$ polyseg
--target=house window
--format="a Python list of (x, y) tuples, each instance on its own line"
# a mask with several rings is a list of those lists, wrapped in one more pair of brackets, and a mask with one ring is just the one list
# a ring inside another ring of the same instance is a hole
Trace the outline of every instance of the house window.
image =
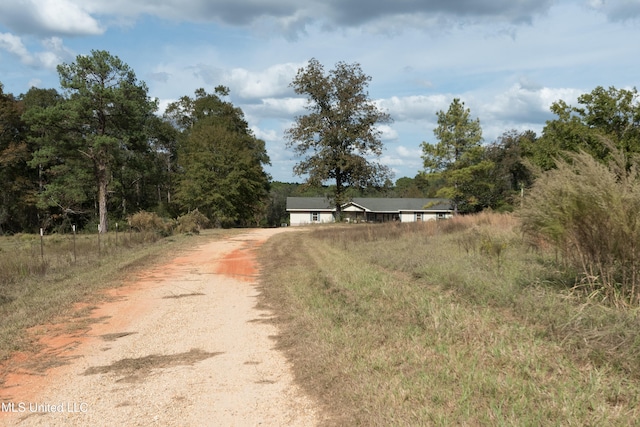
[(423, 214), (420, 212), (416, 212), (415, 215), (415, 221), (417, 222), (421, 222), (423, 219)]
[(319, 212), (311, 212), (311, 221), (314, 222), (318, 222), (319, 220), (320, 215)]
[(446, 214), (444, 213), (437, 213), (437, 219), (446, 219)]

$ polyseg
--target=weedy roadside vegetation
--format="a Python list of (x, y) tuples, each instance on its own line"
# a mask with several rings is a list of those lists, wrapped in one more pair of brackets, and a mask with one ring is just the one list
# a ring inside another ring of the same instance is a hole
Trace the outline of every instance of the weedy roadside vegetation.
[(44, 236), (44, 258), (41, 254), (40, 235), (17, 235), (0, 237), (0, 361), (6, 359), (12, 352), (33, 349), (33, 337), (25, 331), (34, 326), (48, 323), (58, 319), (76, 315), (76, 303), (82, 302), (89, 307), (106, 297), (100, 290), (119, 286), (138, 269), (152, 263), (156, 263), (183, 249), (196, 245), (211, 237), (218, 238), (229, 235), (234, 230), (206, 230), (200, 238), (194, 232), (165, 237), (153, 229), (119, 233), (117, 245), (115, 232), (100, 236), (100, 251), (98, 245), (97, 235), (78, 234), (75, 240), (76, 258), (73, 249), (73, 234), (60, 234)]
[(524, 230), (527, 235), (554, 246), (561, 255), (566, 267), (575, 270), (580, 278), (575, 287), (594, 299), (619, 307), (640, 305), (640, 223), (638, 215), (640, 208), (640, 158), (631, 158), (609, 143), (609, 164), (601, 163), (588, 153), (565, 153), (566, 158), (556, 160), (556, 168), (541, 175), (534, 184), (520, 213)]
[(329, 415), (325, 425), (635, 425), (640, 416), (640, 323), (637, 309), (623, 309), (589, 298), (574, 288), (576, 275), (545, 241), (532, 243), (523, 237), (520, 221), (510, 214), (486, 213), (447, 220), (410, 224), (396, 223), (322, 226), (275, 236), (262, 247), (262, 303), (276, 312), (281, 329), (278, 345), (290, 355), (298, 381), (323, 403)]

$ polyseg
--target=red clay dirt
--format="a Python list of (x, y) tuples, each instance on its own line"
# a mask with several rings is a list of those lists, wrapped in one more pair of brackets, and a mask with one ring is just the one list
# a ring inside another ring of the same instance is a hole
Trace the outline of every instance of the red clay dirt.
[[(89, 316), (79, 319), (62, 319), (60, 323), (36, 326), (28, 331), (29, 336), (36, 342), (36, 352), (17, 352), (8, 360), (0, 364), (0, 402), (27, 402), (40, 393), (55, 378), (56, 374), (75, 358), (81, 357), (78, 353), (78, 347), (82, 345), (86, 346), (95, 343), (99, 337), (128, 324), (133, 319), (142, 316), (153, 307), (143, 301), (137, 301), (135, 305), (128, 297), (144, 288), (144, 284), (158, 280), (158, 271), (169, 272), (177, 265), (184, 264), (185, 259), (177, 258), (170, 263), (149, 271), (139, 272), (136, 280), (123, 286), (105, 291), (107, 301), (91, 311)], [(87, 305), (81, 302), (74, 307), (74, 313), (79, 311)], [(0, 411), (0, 421), (8, 413)], [(84, 328), (76, 324), (80, 322), (88, 324)]]
[(255, 280), (258, 274), (257, 266), (253, 254), (247, 252), (247, 249), (239, 249), (231, 252), (222, 259), (217, 269), (218, 273), (238, 278), (238, 279), (251, 282)]
[(63, 321), (58, 324), (37, 326), (28, 332), (38, 340), (40, 351), (33, 353), (18, 353), (0, 366), (0, 424), (9, 425), (288, 425), (314, 425), (318, 422), (315, 404), (294, 385), (289, 367), (283, 355), (275, 350), (269, 337), (278, 334), (274, 326), (257, 320), (268, 319), (272, 314), (255, 308), (258, 271), (254, 249), (279, 230), (252, 230), (248, 233), (221, 241), (211, 241), (168, 263), (140, 272), (126, 285), (108, 291), (109, 300), (90, 311), (88, 316)]

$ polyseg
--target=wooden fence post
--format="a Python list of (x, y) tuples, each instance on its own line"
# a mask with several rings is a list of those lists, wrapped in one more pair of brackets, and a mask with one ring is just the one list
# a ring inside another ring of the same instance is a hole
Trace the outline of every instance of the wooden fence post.
[(74, 265), (77, 261), (76, 244), (76, 224), (72, 225), (73, 235), (73, 247), (74, 261)]

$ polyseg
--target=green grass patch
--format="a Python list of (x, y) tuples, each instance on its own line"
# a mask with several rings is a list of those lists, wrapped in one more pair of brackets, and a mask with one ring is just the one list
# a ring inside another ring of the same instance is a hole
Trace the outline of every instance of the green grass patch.
[(522, 240), (516, 220), (508, 215), (486, 215), (420, 224), (399, 224), (328, 226), (297, 233), (284, 233), (269, 240), (262, 248), (262, 304), (275, 310), (281, 329), (278, 345), (290, 355), (298, 381), (321, 401), (330, 415), (327, 425), (634, 425), (640, 413), (638, 407), (640, 392), (639, 328), (636, 312), (616, 310), (584, 300), (563, 284), (563, 275), (553, 269), (554, 254), (533, 250)]

